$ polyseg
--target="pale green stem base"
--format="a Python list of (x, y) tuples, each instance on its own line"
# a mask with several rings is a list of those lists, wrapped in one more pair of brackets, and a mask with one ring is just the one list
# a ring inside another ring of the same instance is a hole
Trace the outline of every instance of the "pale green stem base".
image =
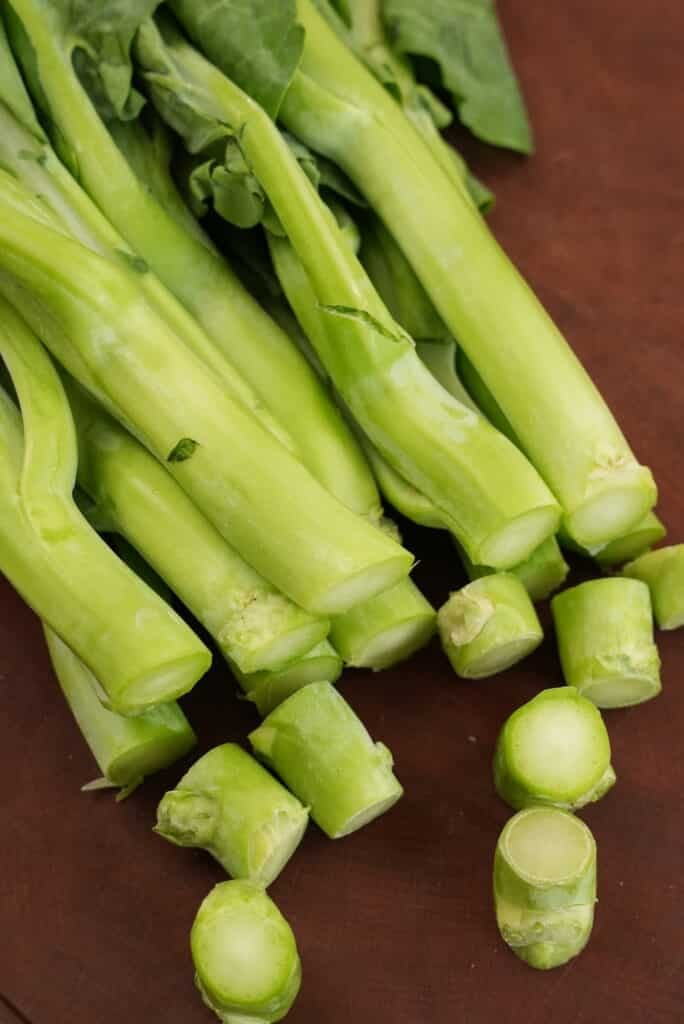
[(520, 580), (507, 572), (481, 577), (453, 594), (438, 612), (438, 628), (443, 647), (455, 672), (463, 678), (483, 678), (504, 671), (531, 653), (543, 640), (543, 632), (530, 598)]
[(564, 679), (600, 708), (611, 708), (632, 706), (653, 698), (661, 691), (660, 660), (654, 641), (651, 603), (648, 587), (638, 580), (617, 577), (590, 581), (559, 594), (551, 601)]

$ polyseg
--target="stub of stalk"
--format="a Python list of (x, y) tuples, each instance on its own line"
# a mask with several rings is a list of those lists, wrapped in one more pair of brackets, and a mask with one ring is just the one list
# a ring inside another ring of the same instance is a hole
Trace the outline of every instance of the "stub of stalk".
[(330, 639), (346, 665), (381, 670), (407, 659), (429, 641), (436, 628), (436, 615), (434, 609), (411, 580), (406, 580), (332, 620)]
[(651, 601), (648, 587), (639, 580), (621, 577), (587, 581), (554, 597), (551, 604), (564, 680), (600, 708), (628, 707), (655, 697), (661, 690), (659, 655), (654, 642)]
[(533, 807), (521, 811), (508, 821), (498, 840), (494, 862), (494, 898), (497, 922), (502, 938), (517, 956), (535, 969), (548, 969), (562, 965), (582, 951), (591, 936), (596, 898), (596, 844), (588, 827), (574, 815), (555, 808)]
[[(562, 586), (569, 572), (569, 567), (564, 558), (556, 537), (550, 537), (537, 548), (527, 560), (510, 570), (511, 574), (516, 576), (524, 586), (533, 602), (543, 601)], [(461, 548), (459, 550), (466, 572), (471, 581), (485, 576), (494, 574), (496, 570), (487, 566), (472, 564)]]
[(455, 672), (463, 678), (483, 678), (504, 671), (531, 653), (543, 640), (543, 632), (533, 605), (525, 588), (517, 577), (508, 573), (498, 573), (477, 579), (453, 594), (438, 612), (438, 628), (443, 647)]
[(684, 626), (684, 545), (676, 545), (663, 548), (643, 555), (625, 566), (623, 571), (626, 576), (642, 581), (649, 588), (654, 616), (657, 624), (662, 630), (671, 630)]
[(201, 904), (193, 924), (190, 941), (196, 984), (206, 1005), (215, 1012), (223, 1024), (272, 1024), (285, 1016), (296, 999), (301, 983), (301, 964), (294, 935), (289, 925), (275, 904), (261, 887), (249, 882), (233, 880), (215, 886)]
[(247, 697), (256, 707), (261, 717), (265, 717), (281, 703), (300, 689), (312, 682), (324, 682), (335, 683), (340, 676), (344, 667), (342, 659), (329, 641), (324, 640), (302, 657), (280, 669), (246, 674), (239, 671), (235, 665), (230, 665), (233, 673)]
[(255, 753), (282, 778), (286, 784), (310, 810), (312, 818), (330, 838), (340, 838), (362, 827), (389, 809), (404, 793), (392, 770), (393, 760), (390, 750), (381, 743), (374, 743), (363, 724), (342, 696), (329, 683), (311, 683), (278, 706), (249, 737)]
[(534, 805), (548, 805), (574, 811), (601, 798), (617, 780), (611, 764), (611, 749), (608, 734), (600, 713), (592, 703), (572, 687), (563, 686), (545, 690), (519, 708), (507, 719), (498, 738), (494, 760), (494, 781), (498, 793), (514, 810)]
[(96, 681), (90, 670), (49, 627), (43, 626), (52, 665), (65, 698), (103, 776), (102, 784), (107, 783), (128, 795), (148, 776), (167, 767), (188, 753), (196, 743), (196, 735), (177, 703), (163, 704), (135, 718), (124, 717), (105, 708), (97, 695)]
[(229, 743), (215, 748), (199, 759), (182, 778), (176, 787), (165, 794), (158, 807), (155, 832), (179, 846), (204, 848), (215, 857), (232, 877), (247, 880), (263, 886), (270, 885), (286, 864), (301, 841), (308, 822), (308, 810), (252, 757), (237, 745)]

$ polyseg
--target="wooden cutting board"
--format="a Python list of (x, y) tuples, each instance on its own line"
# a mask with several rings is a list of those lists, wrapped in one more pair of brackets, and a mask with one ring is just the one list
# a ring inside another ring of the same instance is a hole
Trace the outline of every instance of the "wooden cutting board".
[[(535, 973), (514, 959), (497, 936), (491, 904), (491, 861), (496, 838), (509, 812), (493, 793), (490, 764), (496, 733), (509, 712), (540, 689), (561, 682), (552, 638), (524, 665), (490, 681), (467, 684), (456, 680), (435, 646), (392, 672), (348, 672), (341, 689), (374, 734), (391, 746), (407, 796), (389, 815), (353, 836), (333, 844), (314, 828), (272, 892), (297, 933), (304, 965), (304, 989), (288, 1020), (296, 1024), (676, 1024), (684, 1020), (684, 683), (684, 631), (660, 636), (665, 692), (649, 705), (607, 715), (619, 781), (612, 793), (585, 815), (599, 842), (599, 902), (593, 940), (579, 960), (548, 974)], [(501, 1), (501, 11), (536, 129), (539, 153), (529, 162), (467, 143), (468, 157), (499, 198), (491, 226), (566, 333), (616, 412), (641, 459), (653, 468), (661, 489), (661, 512), (675, 541), (684, 539), (684, 59), (684, 7), (679, 0)], [(81, 794), (78, 787), (94, 775), (93, 764), (52, 678), (37, 621), (6, 584), (0, 588), (0, 764), (0, 994), (0, 1021), (15, 1024), (210, 1024), (194, 988), (187, 940), (195, 909), (222, 872), (204, 854), (173, 848), (151, 834), (156, 802), (182, 769), (173, 769), (118, 806), (108, 794)], [(256, 721), (220, 665), (185, 703), (205, 748), (228, 739), (241, 740)], [(407, 540), (422, 561), (417, 576), (431, 598), (440, 602), (462, 579), (450, 544), (424, 531), (409, 530)]]

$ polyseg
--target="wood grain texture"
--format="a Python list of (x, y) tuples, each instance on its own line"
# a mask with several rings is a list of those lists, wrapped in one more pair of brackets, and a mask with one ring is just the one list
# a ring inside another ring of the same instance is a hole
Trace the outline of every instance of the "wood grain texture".
[[(341, 688), (375, 736), (391, 746), (407, 796), (389, 815), (354, 836), (332, 844), (313, 828), (272, 893), (297, 933), (304, 965), (303, 993), (288, 1019), (293, 1024), (510, 1024), (676, 1024), (684, 1019), (683, 797), (684, 789), (684, 632), (660, 635), (665, 692), (648, 706), (607, 715), (619, 785), (585, 816), (599, 843), (599, 903), (593, 940), (579, 960), (552, 973), (539, 975), (518, 962), (498, 939), (491, 904), (491, 862), (496, 838), (509, 812), (493, 792), (490, 763), (497, 730), (509, 712), (540, 689), (561, 681), (552, 638), (524, 665), (490, 681), (467, 684), (455, 680), (435, 646), (405, 666), (378, 676), (350, 671)], [(492, 227), (567, 334), (618, 415), (639, 456), (653, 468), (661, 488), (661, 510), (674, 540), (684, 540), (682, 385), (684, 378), (684, 136), (682, 126), (684, 9), (679, 0), (573, 0), (572, 4), (501, 0), (501, 11), (536, 129), (538, 153), (529, 163), (467, 142), (471, 163), (499, 196)], [(106, 795), (78, 792), (95, 770), (53, 680), (37, 622), (6, 584), (0, 588), (0, 691), (3, 782), (0, 791), (0, 993), (0, 1020), (38, 1024), (202, 1024), (211, 1020), (193, 989), (187, 937), (196, 907), (222, 873), (206, 856), (167, 845), (151, 833), (156, 802), (182, 768), (152, 781), (121, 806)], [(222, 740), (243, 739), (255, 720), (219, 667), (185, 703), (205, 749)], [(417, 576), (431, 597), (440, 601), (461, 579), (451, 547), (439, 539), (413, 529), (406, 538), (422, 560)]]

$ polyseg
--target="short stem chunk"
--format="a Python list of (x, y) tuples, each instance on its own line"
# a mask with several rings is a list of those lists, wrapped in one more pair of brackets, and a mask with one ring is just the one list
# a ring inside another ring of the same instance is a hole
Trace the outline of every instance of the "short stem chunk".
[(266, 886), (273, 882), (290, 858), (302, 839), (308, 820), (307, 809), (252, 757), (235, 744), (229, 743), (215, 748), (199, 759), (182, 778), (176, 787), (165, 794), (158, 806), (156, 832), (176, 845), (203, 848), (213, 855), (231, 876)]
[(602, 797), (617, 779), (611, 765), (611, 751), (609, 737), (600, 713), (593, 704), (572, 687), (564, 686), (545, 690), (515, 711), (507, 720), (498, 738), (494, 761), (494, 777), (497, 793), (515, 809), (538, 804), (551, 805), (564, 809), (575, 810)]
[(362, 723), (341, 695), (329, 683), (314, 683), (301, 689), (271, 713), (249, 738), (255, 753), (277, 772), (300, 799), (311, 808), (311, 816), (330, 838), (340, 838), (360, 828), (390, 808), (404, 793), (392, 770), (392, 754), (382, 743), (374, 743)]
[(557, 595), (551, 603), (564, 679), (600, 708), (624, 707), (639, 704), (657, 695), (661, 691), (659, 655), (653, 639), (652, 610), (648, 587), (638, 580), (617, 577), (589, 581)]
[(641, 581), (649, 586), (654, 616), (659, 627), (664, 630), (671, 630), (684, 626), (684, 545), (668, 546), (646, 554), (628, 564), (623, 570), (625, 575)]
[(543, 631), (527, 591), (518, 578), (510, 573), (498, 573), (477, 579), (451, 595), (438, 614), (438, 628), (444, 649), (456, 673), (463, 678), (484, 678), (505, 670), (531, 653), (543, 640)]
[(556, 808), (536, 807), (522, 810), (507, 822), (498, 840), (494, 863), (494, 895), (497, 923), (503, 939), (518, 957), (536, 969), (549, 969), (563, 964), (581, 952), (591, 936), (596, 898), (596, 844), (588, 827), (577, 817)]
[(293, 932), (277, 907), (261, 887), (250, 882), (233, 880), (216, 885), (202, 903), (193, 924), (190, 943), (195, 972), (195, 981), (206, 1005), (215, 1012), (223, 1024), (272, 1024), (285, 1016), (296, 999), (301, 983), (301, 964)]

